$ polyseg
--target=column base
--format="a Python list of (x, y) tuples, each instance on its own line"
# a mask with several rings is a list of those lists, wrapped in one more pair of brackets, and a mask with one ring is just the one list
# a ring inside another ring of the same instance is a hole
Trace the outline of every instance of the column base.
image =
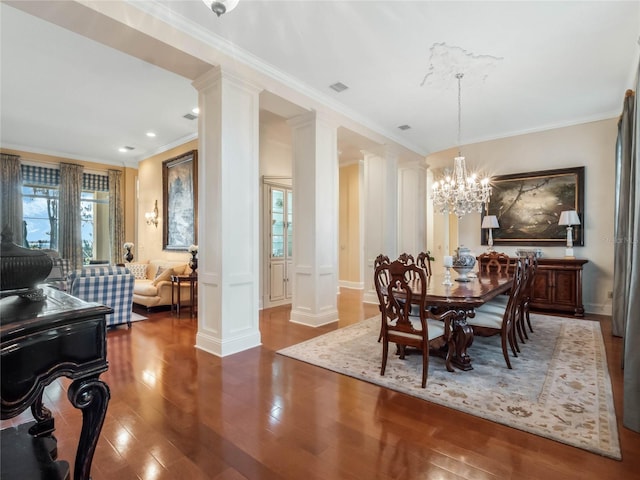
[(313, 314), (297, 310), (291, 310), (290, 322), (313, 327), (317, 327), (329, 324), (338, 321), (338, 312), (335, 308), (330, 311), (321, 313), (322, 314)]

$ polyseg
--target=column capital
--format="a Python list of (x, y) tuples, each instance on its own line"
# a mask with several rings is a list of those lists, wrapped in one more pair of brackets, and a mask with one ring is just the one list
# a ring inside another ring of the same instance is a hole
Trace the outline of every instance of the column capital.
[(259, 93), (264, 89), (244, 78), (227, 70), (223, 70), (220, 66), (215, 66), (194, 80), (193, 79), (192, 86), (198, 91), (203, 91), (218, 84), (221, 80), (229, 81), (249, 91), (253, 91)]
[(320, 111), (312, 110), (299, 115), (298, 115), (287, 120), (288, 125), (292, 128), (298, 128), (302, 126), (305, 126), (313, 122), (322, 124), (327, 127), (337, 129), (338, 125), (337, 119), (333, 115)]

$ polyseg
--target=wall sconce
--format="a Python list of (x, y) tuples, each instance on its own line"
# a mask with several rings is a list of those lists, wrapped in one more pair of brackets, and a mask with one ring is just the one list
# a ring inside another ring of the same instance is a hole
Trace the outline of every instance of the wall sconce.
[(157, 203), (157, 199), (155, 202), (154, 208), (152, 212), (147, 212), (145, 213), (145, 217), (147, 225), (154, 225), (157, 229), (158, 223), (158, 219), (159, 213)]
[(481, 229), (488, 229), (488, 252), (494, 252), (493, 243), (492, 228), (499, 228), (499, 224), (496, 215), (485, 215), (482, 220)]
[(580, 225), (580, 221), (578, 213), (574, 210), (569, 211), (562, 211), (560, 217), (558, 224), (562, 226), (567, 226), (567, 240), (565, 253), (565, 257), (573, 258), (574, 254), (573, 249), (573, 240), (572, 236), (573, 230), (573, 225)]

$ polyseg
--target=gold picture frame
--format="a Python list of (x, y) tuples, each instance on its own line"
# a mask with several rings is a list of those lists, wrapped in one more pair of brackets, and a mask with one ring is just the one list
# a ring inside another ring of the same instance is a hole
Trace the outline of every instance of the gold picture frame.
[(189, 246), (197, 243), (197, 190), (198, 186), (197, 165), (197, 149), (163, 162), (163, 250), (187, 251)]
[[(536, 246), (566, 245), (566, 226), (558, 225), (561, 212), (567, 210), (576, 210), (582, 223), (573, 227), (573, 246), (584, 246), (584, 167), (568, 168), (497, 176), (492, 179), (492, 195), (481, 216), (496, 215), (500, 227), (492, 230), (493, 245)], [(481, 229), (481, 240), (483, 245), (488, 245), (488, 229)]]

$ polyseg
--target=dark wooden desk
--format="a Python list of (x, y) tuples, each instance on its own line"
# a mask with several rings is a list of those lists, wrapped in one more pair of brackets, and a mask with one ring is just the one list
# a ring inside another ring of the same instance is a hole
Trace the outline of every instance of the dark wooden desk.
[(453, 331), (455, 351), (451, 356), (451, 360), (454, 365), (463, 370), (469, 370), (473, 369), (467, 350), (473, 342), (473, 330), (467, 323), (467, 318), (475, 316), (474, 309), (495, 297), (510, 290), (513, 282), (513, 277), (509, 275), (493, 273), (483, 273), (467, 282), (460, 282), (454, 281), (452, 286), (443, 285), (444, 275), (434, 275), (427, 278), (426, 304), (430, 307), (434, 307), (439, 314), (448, 311), (455, 311), (455, 316), (453, 322)]
[[(181, 301), (181, 283), (188, 283), (190, 288), (190, 313), (191, 317), (196, 316), (197, 286), (197, 274), (193, 274), (189, 275), (171, 275), (172, 289), (172, 312), (175, 308), (178, 318), (180, 317)], [(174, 292), (177, 285), (177, 302), (175, 301)]]
[(30, 407), (35, 421), (15, 427), (2, 430), (1, 475), (2, 480), (49, 479), (68, 479), (68, 463), (56, 460), (54, 417), (42, 402), (44, 388), (58, 377), (65, 376), (73, 380), (68, 389), (68, 397), (73, 406), (81, 410), (83, 419), (73, 473), (74, 480), (89, 480), (92, 460), (105, 416), (110, 395), (108, 387), (98, 376), (108, 369), (106, 354), (106, 314), (113, 313), (111, 308), (95, 303), (89, 303), (52, 288), (44, 286), (44, 292), (47, 297), (44, 301), (34, 302), (13, 296), (0, 299), (0, 323), (1, 419), (11, 419)]

